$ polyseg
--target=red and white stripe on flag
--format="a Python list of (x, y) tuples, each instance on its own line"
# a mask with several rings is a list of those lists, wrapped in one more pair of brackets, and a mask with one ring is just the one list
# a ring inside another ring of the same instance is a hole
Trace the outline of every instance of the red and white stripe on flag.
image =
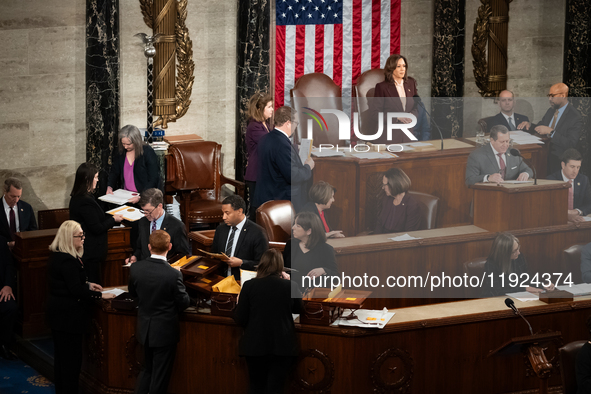
[(344, 97), (350, 96), (352, 87), (361, 73), (373, 68), (383, 68), (388, 57), (392, 54), (400, 52), (400, 0), (276, 0), (276, 38), (275, 107), (290, 105), (290, 91), (298, 78), (305, 74), (317, 72), (326, 74), (334, 80), (342, 89)]

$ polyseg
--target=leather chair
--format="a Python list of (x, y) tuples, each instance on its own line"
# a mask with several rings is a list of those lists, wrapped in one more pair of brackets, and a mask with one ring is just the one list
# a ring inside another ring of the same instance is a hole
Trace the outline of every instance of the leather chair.
[(564, 389), (563, 394), (577, 394), (577, 385), (575, 367), (577, 354), (581, 348), (587, 341), (583, 340), (571, 342), (560, 348), (559, 349), (560, 367), (563, 386)]
[[(321, 109), (336, 109), (342, 111), (343, 107), (342, 105), (341, 90), (330, 77), (322, 73), (313, 73), (304, 75), (295, 82), (293, 89), (289, 90), (292, 101), (292, 106), (297, 112), (295, 118), (299, 124), (298, 132), (295, 141), (297, 144), (303, 138), (307, 138), (307, 120), (312, 118), (304, 113), (309, 111), (303, 107), (310, 107), (317, 111)], [(339, 130), (337, 117), (333, 115), (324, 116), (328, 127), (321, 129), (319, 125), (315, 122), (312, 123), (314, 145), (325, 144), (339, 144)]]
[(571, 272), (572, 276), (571, 280), (576, 284), (582, 283), (581, 260), (581, 250), (585, 245), (574, 245), (562, 251), (561, 262), (562, 260), (562, 266), (565, 272)]
[(421, 209), (421, 216), (422, 216), (420, 229), (432, 229), (436, 228), (437, 220), (437, 214), (438, 210), (439, 198), (429, 194), (418, 192), (413, 191), (409, 191), (409, 194), (419, 201)]
[(223, 198), (221, 190), (223, 184), (230, 184), (236, 188), (236, 193), (244, 198), (244, 183), (222, 176), (221, 157), (221, 145), (211, 141), (195, 141), (171, 145), (167, 158), (167, 176), (166, 189), (167, 193), (181, 193), (181, 216), (189, 233), (191, 224), (216, 224), (222, 222), (223, 218), (221, 207)]
[(355, 97), (355, 102), (357, 110), (359, 114), (359, 129), (360, 131), (364, 130), (364, 123), (368, 122), (364, 120), (367, 117), (369, 106), (367, 98), (373, 98), (376, 84), (385, 81), (384, 69), (372, 69), (365, 72), (360, 75), (355, 86), (354, 85), (353, 93)]
[[(476, 276), (481, 279), (485, 270), (485, 264), (488, 257), (477, 257), (463, 264), (464, 271), (469, 277)], [(480, 288), (476, 288), (466, 287), (466, 298), (478, 298), (481, 296), (481, 292)]]
[(281, 250), (283, 250), (287, 241), (291, 238), (291, 228), (295, 214), (292, 203), (287, 200), (278, 200), (276, 201), (269, 201), (262, 204), (257, 210), (257, 223), (263, 227), (267, 233), (270, 248), (275, 248)]
[(64, 221), (69, 220), (69, 208), (64, 208), (60, 209), (42, 210), (38, 211), (38, 226), (39, 230), (59, 228)]

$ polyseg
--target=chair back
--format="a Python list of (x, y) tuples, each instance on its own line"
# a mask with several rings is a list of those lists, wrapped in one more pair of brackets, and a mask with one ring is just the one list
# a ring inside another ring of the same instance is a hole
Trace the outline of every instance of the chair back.
[[(477, 257), (473, 259), (464, 263), (463, 265), (464, 271), (469, 277), (476, 276), (480, 278), (484, 274), (485, 270), (485, 264), (488, 257)], [(481, 296), (481, 288), (472, 288), (468, 286), (466, 289), (466, 298), (477, 298)]]
[[(313, 73), (304, 75), (295, 82), (293, 89), (290, 90), (290, 95), (292, 99), (292, 106), (297, 112), (296, 119), (299, 123), (296, 142), (308, 137), (308, 119), (312, 120), (312, 118), (304, 112), (311, 112), (304, 107), (310, 107), (318, 111), (321, 109), (331, 109), (342, 110), (343, 108), (340, 87), (334, 83), (333, 79), (322, 73)], [(333, 115), (327, 116), (323, 115), (327, 125), (322, 127), (316, 122), (312, 122), (313, 137), (314, 145), (325, 144), (338, 144), (338, 121), (337, 117)]]
[(367, 98), (370, 97), (370, 98), (374, 97), (375, 88), (376, 84), (380, 83), (385, 81), (384, 69), (372, 69), (365, 72), (360, 75), (354, 88), (354, 93), (356, 98), (357, 106), (360, 114), (368, 109), (368, 103)]
[(203, 200), (216, 200), (220, 197), (221, 183), (221, 145), (212, 141), (194, 141), (171, 145), (167, 157), (167, 182), (173, 182), (177, 180), (194, 182), (200, 188), (194, 193), (198, 193)]
[(64, 221), (69, 220), (69, 208), (64, 208), (62, 209), (58, 209), (42, 210), (38, 211), (38, 226), (39, 230), (59, 228)]
[(418, 192), (413, 191), (409, 191), (409, 194), (416, 199), (419, 203), (421, 211), (421, 223), (420, 230), (428, 229), (432, 229), (436, 228), (437, 220), (438, 205), (440, 199), (437, 197), (429, 194)]
[(577, 354), (581, 348), (587, 341), (583, 340), (579, 340), (567, 344), (559, 349), (560, 367), (563, 386), (565, 394), (577, 394), (577, 385), (575, 367)]
[(582, 283), (581, 262), (581, 250), (586, 245), (574, 245), (562, 251), (561, 262), (562, 260), (562, 266), (565, 271), (563, 272), (572, 272), (572, 282), (577, 283)]
[(293, 219), (295, 215), (292, 203), (287, 200), (277, 200), (263, 203), (257, 210), (257, 223), (264, 228), (267, 233), (268, 238), (270, 242), (280, 242), (285, 243), (291, 236), (291, 230)]

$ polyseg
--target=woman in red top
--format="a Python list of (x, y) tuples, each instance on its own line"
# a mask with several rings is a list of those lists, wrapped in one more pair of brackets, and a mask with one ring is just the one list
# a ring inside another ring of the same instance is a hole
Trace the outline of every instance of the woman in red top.
[(302, 208), (302, 212), (311, 212), (317, 214), (320, 218), (326, 232), (326, 238), (341, 238), (346, 236), (340, 230), (336, 231), (330, 229), (325, 214), (326, 210), (330, 209), (335, 200), (334, 196), (336, 189), (331, 185), (324, 181), (320, 181), (311, 187), (309, 193), (309, 202)]

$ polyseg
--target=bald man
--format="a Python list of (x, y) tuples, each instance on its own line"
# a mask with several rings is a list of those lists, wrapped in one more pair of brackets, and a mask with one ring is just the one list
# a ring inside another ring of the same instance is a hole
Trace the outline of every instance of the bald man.
[(537, 125), (529, 124), (519, 125), (517, 129), (524, 128), (531, 131), (532, 129), (539, 134), (547, 136), (551, 138), (550, 145), (550, 152), (548, 158), (548, 164), (547, 173), (550, 174), (561, 170), (560, 159), (566, 150), (576, 147), (580, 138), (583, 126), (583, 120), (581, 114), (573, 105), (569, 103), (568, 96), (569, 89), (567, 85), (563, 83), (558, 83), (551, 86), (548, 96), (550, 107), (542, 119)]
[(515, 101), (513, 92), (504, 89), (499, 95), (499, 105), (501, 112), (488, 120), (487, 121), (487, 132), (489, 133), (493, 126), (501, 125), (505, 126), (510, 131), (517, 130), (517, 127), (525, 123), (529, 123), (528, 117), (524, 115), (515, 113), (514, 110), (514, 103)]

